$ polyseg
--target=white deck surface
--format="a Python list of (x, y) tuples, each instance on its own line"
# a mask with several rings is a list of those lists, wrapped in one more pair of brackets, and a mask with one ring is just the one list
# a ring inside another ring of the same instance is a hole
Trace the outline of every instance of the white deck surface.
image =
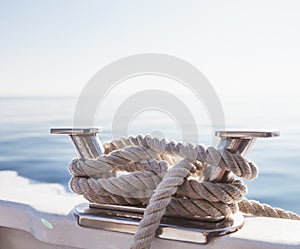
[[(20, 249), (35, 248), (95, 248), (129, 248), (133, 235), (122, 233), (112, 232), (86, 228), (78, 226), (76, 219), (71, 211), (75, 205), (86, 201), (82, 197), (67, 193), (61, 185), (55, 184), (51, 184), (31, 183), (28, 179), (18, 176), (14, 171), (0, 171), (0, 248), (16, 248)], [(295, 221), (280, 219), (247, 217), (244, 227), (236, 233), (212, 239), (208, 245), (202, 245), (169, 241), (156, 238), (153, 243), (152, 248), (170, 248), (175, 249), (180, 248), (227, 249), (243, 248), (241, 249), (270, 248), (275, 249), (288, 248), (300, 248), (300, 221)]]

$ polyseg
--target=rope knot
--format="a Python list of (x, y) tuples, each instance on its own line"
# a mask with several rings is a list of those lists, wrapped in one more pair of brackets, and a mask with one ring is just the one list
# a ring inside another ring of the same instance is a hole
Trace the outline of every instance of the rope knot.
[(139, 135), (140, 136), (124, 138), (104, 144), (105, 154), (95, 159), (81, 160), (76, 158), (70, 162), (69, 170), (72, 175), (70, 186), (75, 193), (82, 195), (91, 202), (119, 205), (133, 205), (145, 208), (144, 216), (140, 223), (131, 248), (150, 248), (151, 243), (163, 215), (189, 217), (209, 217), (216, 218), (222, 216), (227, 217), (239, 210), (243, 212), (261, 216), (300, 219), (299, 215), (243, 198), (247, 192), (247, 188), (243, 181), (235, 179), (230, 182), (221, 183), (206, 181), (212, 165), (232, 172), (237, 176), (249, 180), (257, 177), (258, 171), (256, 164), (236, 153), (231, 153), (226, 150), (220, 150), (202, 145), (196, 145), (189, 143), (178, 143), (164, 139), (153, 138)]

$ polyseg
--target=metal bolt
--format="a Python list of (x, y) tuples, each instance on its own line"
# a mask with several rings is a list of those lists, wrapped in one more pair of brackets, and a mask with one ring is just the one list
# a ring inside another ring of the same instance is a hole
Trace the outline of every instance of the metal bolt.
[(96, 158), (99, 156), (104, 154), (104, 149), (102, 144), (100, 140), (96, 134), (101, 131), (100, 130), (99, 128), (52, 128), (49, 133), (56, 134), (66, 134), (70, 136), (73, 142), (80, 157), (84, 160), (92, 158)]
[[(245, 156), (255, 142), (257, 138), (263, 138), (276, 137), (280, 135), (280, 132), (276, 130), (264, 130), (260, 131), (260, 130), (253, 131), (249, 130), (250, 131), (236, 130), (230, 130), (226, 131), (216, 131), (215, 134), (216, 136), (220, 136), (221, 139), (218, 145), (218, 149), (225, 149), (233, 153), (238, 153)], [(218, 167), (213, 167), (207, 180), (214, 182), (227, 182), (231, 180), (234, 176), (232, 172), (227, 170), (222, 169)]]

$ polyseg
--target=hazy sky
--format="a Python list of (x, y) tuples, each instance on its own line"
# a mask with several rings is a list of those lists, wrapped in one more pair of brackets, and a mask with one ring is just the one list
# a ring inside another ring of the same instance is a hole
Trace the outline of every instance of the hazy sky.
[[(253, 96), (258, 92), (265, 94), (282, 94), (286, 96), (298, 93), (300, 58), (300, 1), (260, 1), (122, 1), (34, 0), (6, 1), (0, 0), (0, 95), (78, 95), (92, 75), (107, 64), (125, 56), (147, 52), (164, 53), (180, 57), (195, 65), (211, 82), (219, 94), (249, 94)], [(143, 84), (151, 84), (145, 80)]]

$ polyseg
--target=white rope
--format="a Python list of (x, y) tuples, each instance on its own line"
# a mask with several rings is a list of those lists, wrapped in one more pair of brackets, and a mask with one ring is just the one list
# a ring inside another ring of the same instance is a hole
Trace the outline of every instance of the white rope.
[(244, 198), (247, 188), (242, 180), (233, 179), (231, 182), (217, 183), (206, 181), (210, 166), (216, 166), (231, 171), (237, 176), (250, 180), (257, 176), (258, 170), (255, 164), (236, 153), (232, 153), (201, 145), (185, 144), (140, 135), (136, 137), (123, 138), (104, 145), (105, 154), (95, 159), (81, 160), (76, 158), (70, 163), (69, 168), (73, 176), (70, 182), (71, 189), (76, 193), (82, 195), (90, 202), (120, 205), (134, 205), (146, 208), (133, 242), (131, 249), (150, 248), (151, 243), (163, 215), (190, 217), (196, 216), (216, 218), (222, 216), (227, 217), (239, 210), (245, 213), (260, 216), (293, 219), (300, 219), (298, 215), (287, 211)]

